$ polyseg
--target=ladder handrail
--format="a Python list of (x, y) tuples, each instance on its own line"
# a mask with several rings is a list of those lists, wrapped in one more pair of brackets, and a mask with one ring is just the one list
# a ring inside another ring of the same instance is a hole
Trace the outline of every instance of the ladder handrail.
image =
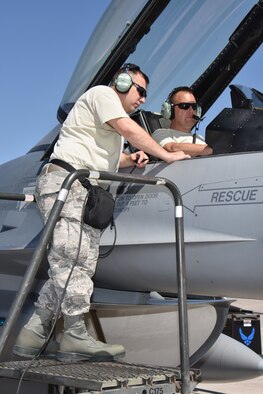
[[(176, 263), (177, 267), (178, 302), (179, 318), (180, 352), (180, 362), (182, 382), (182, 394), (190, 394), (190, 376), (189, 353), (189, 342), (187, 312), (186, 277), (184, 240), (183, 206), (181, 193), (176, 185), (168, 179), (160, 177), (152, 177), (136, 175), (105, 172), (103, 171), (90, 171), (85, 169), (81, 169), (72, 172), (65, 178), (41, 235), (39, 242), (32, 256), (31, 261), (19, 289), (13, 302), (8, 316), (4, 325), (2, 334), (0, 338), (0, 357), (4, 349), (8, 339), (20, 313), (23, 305), (29, 292), (38, 269), (45, 254), (48, 243), (51, 237), (57, 221), (68, 195), (70, 189), (74, 181), (80, 177), (85, 176), (91, 179), (96, 179), (130, 183), (146, 184), (167, 187), (172, 194), (175, 204)], [(3, 194), (8, 199), (12, 199), (10, 193)], [(22, 198), (21, 195), (17, 195), (18, 199)]]

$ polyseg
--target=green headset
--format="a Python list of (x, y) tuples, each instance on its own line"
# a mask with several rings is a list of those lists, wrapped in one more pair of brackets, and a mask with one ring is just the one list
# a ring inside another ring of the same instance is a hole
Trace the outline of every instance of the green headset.
[(113, 83), (115, 86), (116, 90), (120, 93), (126, 93), (129, 91), (133, 84), (133, 82), (132, 78), (128, 72), (129, 71), (140, 71), (140, 67), (134, 64), (129, 63), (125, 63), (121, 69), (121, 73), (116, 77)]
[(174, 118), (174, 105), (166, 100), (162, 105), (161, 110), (161, 114), (163, 118), (169, 120)]
[(162, 105), (161, 110), (161, 114), (164, 119), (173, 119), (175, 115), (174, 109), (174, 105), (171, 101), (172, 96), (179, 91), (183, 90), (182, 89), (181, 87), (177, 88), (174, 88), (169, 94), (167, 98), (163, 104)]

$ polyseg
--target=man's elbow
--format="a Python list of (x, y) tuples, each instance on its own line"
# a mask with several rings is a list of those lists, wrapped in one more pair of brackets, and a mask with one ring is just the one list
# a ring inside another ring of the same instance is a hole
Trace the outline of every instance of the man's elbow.
[(206, 154), (211, 155), (213, 154), (213, 149), (209, 146), (207, 144), (207, 149), (208, 153)]
[(213, 154), (213, 150), (210, 146), (206, 145), (203, 151), (203, 155), (212, 155)]

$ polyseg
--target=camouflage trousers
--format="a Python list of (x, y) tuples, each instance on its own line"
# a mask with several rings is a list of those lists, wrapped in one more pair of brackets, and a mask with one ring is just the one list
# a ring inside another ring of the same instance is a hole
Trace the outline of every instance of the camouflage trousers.
[[(85, 224), (81, 225), (81, 219), (83, 207), (87, 195), (87, 191), (77, 179), (73, 184), (67, 198), (61, 213), (60, 218), (56, 225), (48, 248), (49, 278), (42, 288), (35, 306), (42, 309), (44, 308), (54, 311), (64, 289), (71, 270), (77, 259), (76, 267), (75, 265), (61, 305), (61, 312), (66, 315), (77, 315), (88, 312), (90, 307), (90, 300), (93, 290), (93, 284), (92, 277), (95, 271), (99, 252), (100, 230), (95, 229)], [(37, 180), (36, 191), (36, 199), (38, 207), (46, 223), (60, 187), (68, 173), (53, 164), (46, 164)], [(82, 236), (81, 240), (80, 249), (79, 245), (80, 236)]]

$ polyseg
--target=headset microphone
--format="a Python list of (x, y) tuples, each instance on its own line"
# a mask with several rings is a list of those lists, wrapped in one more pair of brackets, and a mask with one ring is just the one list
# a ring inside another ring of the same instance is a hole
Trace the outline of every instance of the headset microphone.
[(202, 108), (198, 103), (196, 109), (196, 115), (195, 113), (192, 117), (197, 121), (203, 121), (203, 119), (206, 118), (201, 116), (202, 114)]
[(198, 105), (197, 108), (197, 114), (195, 114), (191, 117), (197, 121), (197, 123), (195, 125), (195, 130), (193, 135), (193, 139), (192, 143), (195, 144), (196, 142), (197, 134), (196, 134), (199, 129), (199, 124), (198, 122), (202, 121), (206, 118), (205, 117), (201, 117), (202, 110), (201, 106)]
[(206, 118), (205, 117), (201, 117), (197, 115), (194, 115), (192, 116), (194, 120), (195, 119), (197, 121), (202, 121)]

